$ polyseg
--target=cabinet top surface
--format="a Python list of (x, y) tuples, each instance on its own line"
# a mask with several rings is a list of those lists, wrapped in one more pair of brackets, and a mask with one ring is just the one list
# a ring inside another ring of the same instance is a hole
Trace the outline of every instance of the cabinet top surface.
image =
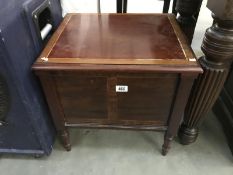
[(102, 65), (168, 65), (182, 65), (194, 68), (196, 73), (201, 71), (193, 53), (178, 25), (174, 16), (170, 14), (68, 14), (65, 18), (52, 37), (42, 53), (33, 66), (34, 69), (42, 69), (43, 65), (46, 67), (62, 64), (64, 68), (70, 64), (80, 65), (84, 64), (95, 65), (101, 64)]

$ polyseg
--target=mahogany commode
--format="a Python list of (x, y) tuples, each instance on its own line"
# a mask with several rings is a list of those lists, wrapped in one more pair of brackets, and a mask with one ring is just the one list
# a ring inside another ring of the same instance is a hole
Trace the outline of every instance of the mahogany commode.
[(68, 151), (72, 148), (69, 140), (68, 127), (84, 127), (134, 129), (155, 130), (162, 130), (166, 131), (162, 153), (165, 155), (169, 149), (172, 138), (176, 136), (179, 125), (182, 119), (184, 108), (194, 80), (202, 70), (197, 63), (194, 55), (179, 27), (174, 16), (169, 14), (67, 14), (61, 25), (52, 37), (42, 53), (32, 67), (35, 72), (39, 77), (57, 130), (60, 135), (64, 146)]

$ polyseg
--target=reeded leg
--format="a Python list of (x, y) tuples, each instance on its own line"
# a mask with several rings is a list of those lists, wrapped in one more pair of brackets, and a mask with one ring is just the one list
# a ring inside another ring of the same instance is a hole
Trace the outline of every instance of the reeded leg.
[(72, 150), (71, 149), (71, 147), (69, 135), (69, 131), (67, 130), (62, 130), (64, 131), (59, 131), (58, 133), (59, 135), (64, 148), (68, 151)]
[[(212, 59), (209, 57), (204, 57), (199, 59), (199, 63), (200, 63), (204, 71), (203, 75), (199, 75), (198, 79), (196, 80), (194, 85), (187, 105), (185, 110), (183, 123), (180, 128), (179, 132), (180, 142), (185, 145), (192, 143), (197, 139), (198, 133), (198, 128), (207, 113), (212, 107), (218, 96), (223, 86), (225, 81), (228, 74), (229, 66), (223, 63), (219, 65), (219, 62), (216, 63), (212, 62), (211, 63), (206, 59)], [(211, 43), (205, 43), (209, 40), (205, 40), (203, 43), (202, 51), (207, 54), (207, 48), (203, 48), (204, 47), (208, 47), (212, 45), (206, 46)], [(208, 30), (206, 36), (208, 38)], [(221, 58), (220, 56), (217, 58)]]
[[(206, 31), (202, 46), (202, 50), (205, 55), (198, 60), (204, 71), (204, 73), (198, 76), (194, 84), (185, 110), (183, 123), (179, 131), (179, 137), (182, 144), (189, 144), (193, 142), (197, 139), (198, 133), (198, 128), (202, 122), (204, 118), (207, 113), (212, 107), (219, 95), (226, 79), (233, 59), (233, 14), (231, 17), (229, 14), (233, 9), (233, 0), (229, 1), (225, 0), (221, 1), (209, 0), (208, 4), (210, 9), (214, 12), (216, 11), (219, 17), (213, 15), (215, 23), (208, 29)], [(226, 8), (222, 13), (218, 10)], [(216, 3), (210, 4), (215, 1)], [(230, 16), (223, 16), (228, 15)]]

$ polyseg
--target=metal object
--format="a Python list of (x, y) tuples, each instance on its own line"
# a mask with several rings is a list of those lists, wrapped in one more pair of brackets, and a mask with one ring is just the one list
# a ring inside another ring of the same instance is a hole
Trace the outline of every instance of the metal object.
[(41, 33), (41, 37), (43, 41), (44, 40), (47, 38), (53, 27), (52, 25), (48, 23), (48, 25), (47, 23), (43, 29), (42, 29), (40, 33)]

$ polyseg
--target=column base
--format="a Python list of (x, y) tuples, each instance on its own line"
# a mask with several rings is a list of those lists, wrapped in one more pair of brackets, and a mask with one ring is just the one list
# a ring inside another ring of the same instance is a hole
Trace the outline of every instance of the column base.
[(185, 125), (183, 123), (179, 129), (178, 136), (180, 140), (180, 143), (184, 145), (188, 145), (196, 141), (196, 140), (198, 136), (198, 129), (196, 128), (189, 128)]

